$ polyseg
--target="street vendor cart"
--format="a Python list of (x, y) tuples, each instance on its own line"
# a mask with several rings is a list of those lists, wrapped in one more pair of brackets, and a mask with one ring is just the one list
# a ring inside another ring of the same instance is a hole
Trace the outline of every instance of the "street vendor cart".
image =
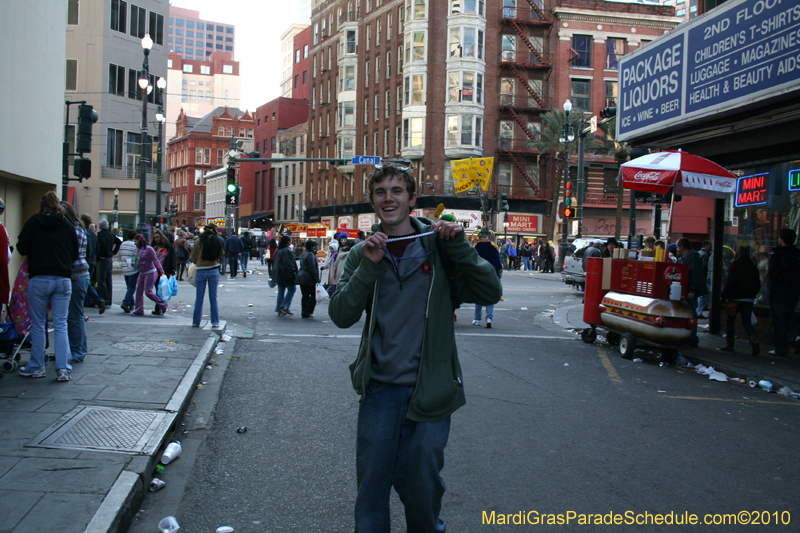
[[(664, 261), (642, 260), (631, 255), (607, 259), (590, 258), (587, 265), (584, 313), (584, 321), (591, 326), (582, 332), (582, 339), (589, 344), (597, 339), (596, 327), (601, 326), (608, 330), (607, 340), (613, 345), (618, 345), (622, 357), (631, 358), (638, 344), (660, 348), (665, 359), (674, 359), (677, 355), (677, 348), (688, 340), (697, 324), (692, 309), (686, 302), (688, 282), (688, 266)], [(714, 162), (680, 150), (650, 153), (623, 164), (620, 169), (618, 180), (625, 189), (661, 194), (673, 191), (667, 231), (671, 222), (676, 195), (688, 195), (715, 198), (724, 198), (735, 190), (736, 176)], [(624, 249), (618, 254), (629, 254)]]

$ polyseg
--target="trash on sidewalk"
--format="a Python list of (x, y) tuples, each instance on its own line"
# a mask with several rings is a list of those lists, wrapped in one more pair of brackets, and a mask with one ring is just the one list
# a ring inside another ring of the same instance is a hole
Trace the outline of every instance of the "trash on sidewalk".
[(631, 361), (634, 363), (641, 363), (644, 361), (640, 358), (635, 358)]
[(221, 526), (216, 529), (216, 533), (232, 533), (234, 532), (234, 528), (230, 526)]
[(248, 429), (246, 425), (245, 427), (244, 425), (237, 428), (237, 433), (246, 433)]
[(230, 341), (232, 337), (229, 335), (225, 334), (224, 336), (223, 334), (221, 340), (225, 342), (226, 342)]
[(162, 464), (167, 465), (172, 461), (180, 456), (182, 449), (180, 442), (176, 441), (169, 444), (163, 454), (162, 453), (161, 462)]
[(526, 307), (521, 307), (521, 310), (528, 310), (528, 308)]
[(763, 390), (767, 392), (776, 392), (777, 390), (771, 382), (766, 380), (761, 380), (758, 382), (758, 386)]
[(780, 388), (777, 392), (779, 395), (783, 396), (788, 397), (792, 396), (793, 392), (793, 391), (790, 387), (786, 386)]
[(248, 303), (248, 307), (254, 307), (254, 304), (250, 303), (249, 305)]
[(164, 518), (159, 522), (158, 526), (161, 533), (173, 533), (179, 530), (180, 528), (179, 524), (174, 516), (169, 516)]
[(569, 366), (569, 363), (564, 363), (565, 368), (566, 367)]
[(162, 474), (164, 471), (164, 466), (160, 464), (158, 464), (155, 466), (155, 470), (157, 474)]
[(728, 376), (722, 372), (716, 371), (709, 375), (709, 379), (714, 380), (721, 382), (727, 382), (728, 380)]
[(158, 478), (153, 478), (150, 483), (149, 488), (150, 492), (156, 492), (160, 490), (165, 487), (166, 483), (166, 482)]

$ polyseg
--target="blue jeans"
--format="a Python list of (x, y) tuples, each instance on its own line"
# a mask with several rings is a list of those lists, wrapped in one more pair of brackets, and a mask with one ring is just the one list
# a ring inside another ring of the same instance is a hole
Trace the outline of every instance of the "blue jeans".
[(787, 356), (789, 351), (789, 342), (794, 343), (798, 333), (797, 328), (797, 322), (794, 313), (796, 305), (771, 303), (770, 306), (770, 319), (773, 330), (773, 343), (777, 354), (783, 356)]
[(90, 280), (89, 284), (87, 288), (87, 293), (90, 298), (98, 305), (102, 300), (94, 286), (91, 281), (95, 276), (96, 266), (90, 264), (89, 269)]
[(261, 265), (264, 265), (265, 263), (264, 255), (266, 251), (266, 248), (264, 247), (259, 247), (258, 252)]
[(243, 271), (247, 271), (247, 266), (250, 255), (249, 251), (248, 251), (240, 253), (240, 257), (241, 267)]
[(229, 273), (231, 277), (236, 277), (238, 273), (238, 267), (239, 253), (234, 255), (228, 255), (227, 259), (229, 267)]
[(85, 320), (83, 311), (87, 290), (89, 283), (89, 274), (85, 276), (71, 280), (71, 295), (68, 312), (68, 334), (71, 360), (83, 361), (88, 352)]
[(30, 318), (31, 355), (27, 368), (32, 369), (43, 368), (45, 363), (44, 356), (46, 338), (45, 326), (47, 315), (47, 306), (49, 302), (52, 308), (56, 366), (56, 370), (72, 368), (68, 361), (70, 357), (69, 341), (67, 330), (68, 311), (71, 297), (72, 283), (70, 278), (46, 275), (30, 278), (27, 292)]
[(525, 271), (531, 270), (529, 265), (531, 257), (525, 256), (523, 258), (524, 268)]
[(405, 417), (415, 387), (389, 385), (370, 380), (364, 399), (359, 406), (357, 429), (357, 494), (355, 508), (355, 532), (360, 533), (388, 533), (390, 529), (390, 490), (394, 487), (404, 505), (408, 531), (418, 533), (444, 532), (446, 524), (439, 516), (446, 483), (439, 474), (444, 465), (444, 452), (450, 431), (450, 417), (434, 422), (412, 422)]
[[(476, 304), (475, 303), (474, 320), (480, 321), (482, 313), (483, 306)], [(487, 319), (493, 319), (493, 313), (494, 305), (487, 305), (486, 308), (486, 315)]]
[(130, 306), (134, 306), (134, 298), (135, 290), (139, 274), (138, 271), (131, 275), (125, 275), (124, 277), (126, 285), (126, 293), (122, 302)]
[(216, 325), (220, 323), (217, 296), (217, 292), (220, 275), (218, 268), (212, 268), (210, 269), (196, 269), (195, 279), (196, 281), (196, 298), (194, 306), (193, 319), (193, 325), (199, 326), (202, 319), (203, 303), (207, 283), (208, 288), (211, 324)]
[(291, 304), (294, 295), (296, 291), (296, 287), (297, 286), (293, 285), (289, 287), (279, 284), (278, 285), (278, 294), (275, 311), (278, 312), (283, 308), (288, 309)]

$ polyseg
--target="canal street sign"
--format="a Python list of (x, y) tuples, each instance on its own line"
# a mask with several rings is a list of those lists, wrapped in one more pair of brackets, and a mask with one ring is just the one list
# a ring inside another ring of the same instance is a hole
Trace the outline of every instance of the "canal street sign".
[(355, 156), (352, 160), (352, 164), (357, 165), (370, 165), (372, 166), (381, 164), (381, 158), (378, 156)]

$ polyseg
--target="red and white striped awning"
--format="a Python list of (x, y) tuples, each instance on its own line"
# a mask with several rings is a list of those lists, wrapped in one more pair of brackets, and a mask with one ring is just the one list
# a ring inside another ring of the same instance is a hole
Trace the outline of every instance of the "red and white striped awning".
[(735, 192), (737, 176), (711, 161), (682, 151), (667, 151), (648, 154), (623, 164), (620, 171), (624, 188), (662, 194), (668, 193), (671, 188), (675, 187), (675, 194), (716, 198), (724, 198), (727, 194)]

